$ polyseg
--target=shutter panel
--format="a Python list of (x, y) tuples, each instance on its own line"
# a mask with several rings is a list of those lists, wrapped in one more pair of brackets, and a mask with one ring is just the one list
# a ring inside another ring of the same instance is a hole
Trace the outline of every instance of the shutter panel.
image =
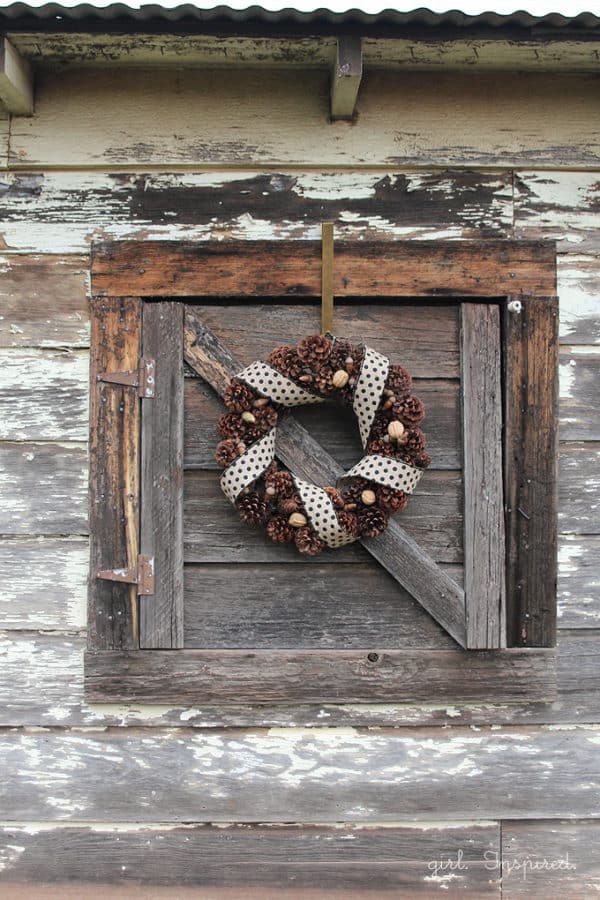
[(147, 302), (143, 310), (142, 345), (144, 358), (155, 359), (155, 397), (142, 405), (142, 438), (140, 547), (142, 555), (154, 558), (154, 594), (140, 598), (140, 647), (145, 648), (181, 648), (183, 644), (183, 305), (175, 302)]

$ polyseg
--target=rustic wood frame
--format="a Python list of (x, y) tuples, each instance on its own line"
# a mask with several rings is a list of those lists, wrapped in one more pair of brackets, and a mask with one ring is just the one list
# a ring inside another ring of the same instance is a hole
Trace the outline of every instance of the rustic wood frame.
[[(137, 487), (156, 483), (159, 470), (177, 475), (182, 449), (182, 379), (171, 378), (157, 386), (156, 410), (161, 404), (167, 421), (159, 436), (148, 422), (154, 413), (141, 410), (126, 387), (97, 381), (99, 373), (111, 367), (135, 369), (139, 355), (179, 353), (182, 345), (164, 340), (164, 335), (183, 334), (181, 302), (188, 298), (290, 297), (319, 298), (321, 290), (320, 243), (298, 241), (209, 243), (169, 242), (112, 242), (94, 246), (92, 258), (92, 353), (90, 642), (86, 658), (86, 691), (89, 699), (187, 703), (372, 701), (425, 702), (450, 696), (463, 701), (549, 699), (555, 692), (556, 569), (558, 312), (556, 290), (556, 249), (553, 243), (504, 241), (339, 243), (336, 247), (335, 295), (339, 297), (392, 297), (455, 300), (461, 304), (461, 339), (465, 421), (476, 407), (480, 421), (492, 419), (490, 434), (503, 432), (503, 458), (481, 430), (474, 429), (465, 441), (465, 480), (477, 481), (483, 471), (504, 469), (503, 497), (491, 484), (490, 503), (470, 505), (469, 543), (474, 547), (483, 528), (506, 534), (506, 567), (493, 554), (485, 571), (472, 565), (473, 554), (465, 554), (465, 580), (468, 596), (485, 581), (490, 602), (464, 609), (464, 622), (442, 622), (462, 647), (510, 647), (496, 650), (300, 651), (182, 650), (182, 560), (178, 550), (164, 554), (153, 597), (141, 597), (140, 632), (136, 609), (138, 587), (94, 579), (97, 569), (135, 564), (135, 553), (153, 550), (152, 524), (141, 514), (141, 526), (131, 527), (139, 513)], [(186, 324), (185, 359), (202, 363), (204, 376), (217, 389), (229, 376), (226, 354), (214, 346), (214, 335), (190, 335)], [(176, 476), (161, 500), (161, 534), (170, 533), (177, 548), (180, 540), (181, 485)], [(434, 597), (432, 612), (438, 620), (451, 608)], [(503, 427), (496, 404), (485, 406), (491, 396), (503, 393)], [(477, 366), (469, 365), (473, 346), (485, 349)], [(283, 443), (299, 437), (292, 420)], [(113, 349), (109, 353), (100, 337), (111, 334)], [(145, 449), (140, 449), (140, 433), (146, 433)]]

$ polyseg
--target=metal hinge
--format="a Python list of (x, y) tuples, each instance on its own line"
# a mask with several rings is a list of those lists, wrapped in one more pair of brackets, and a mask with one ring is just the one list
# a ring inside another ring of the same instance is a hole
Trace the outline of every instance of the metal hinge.
[(97, 572), (96, 577), (100, 579), (133, 584), (138, 586), (137, 595), (149, 595), (154, 594), (155, 587), (154, 582), (154, 558), (146, 555), (138, 555), (137, 567), (130, 567), (114, 569), (101, 570)]
[(138, 369), (114, 372), (102, 372), (97, 374), (97, 381), (117, 384), (126, 386), (137, 387), (139, 396), (143, 398), (155, 398), (155, 360), (142, 357), (139, 362)]

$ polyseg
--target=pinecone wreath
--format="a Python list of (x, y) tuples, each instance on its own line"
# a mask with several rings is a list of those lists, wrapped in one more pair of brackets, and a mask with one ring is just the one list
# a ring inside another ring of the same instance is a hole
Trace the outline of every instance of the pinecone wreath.
[[(221, 439), (214, 458), (222, 469), (221, 488), (247, 524), (266, 527), (267, 536), (276, 544), (294, 543), (300, 554), (315, 555), (328, 548), (332, 550), (362, 538), (376, 538), (386, 530), (390, 516), (403, 510), (430, 460), (421, 426), (426, 412), (421, 399), (411, 394), (412, 380), (406, 369), (368, 347), (354, 345), (348, 340), (324, 335), (308, 335), (294, 347), (285, 345), (273, 349), (266, 362), (256, 361), (235, 376), (223, 395), (228, 412), (220, 417), (216, 426)], [(285, 408), (327, 401), (351, 407), (357, 420), (365, 456), (332, 487), (321, 488), (300, 479), (275, 461), (275, 437), (278, 419)]]

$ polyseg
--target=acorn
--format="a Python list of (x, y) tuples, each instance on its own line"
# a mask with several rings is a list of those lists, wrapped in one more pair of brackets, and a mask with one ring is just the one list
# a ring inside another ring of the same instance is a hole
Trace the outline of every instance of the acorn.
[(246, 411), (241, 414), (242, 421), (248, 424), (255, 424), (256, 420), (255, 416), (249, 411)]
[(303, 527), (307, 525), (307, 520), (305, 516), (300, 513), (296, 512), (289, 515), (288, 523), (294, 528), (299, 528)]
[(376, 500), (376, 496), (375, 492), (369, 489), (365, 489), (361, 494), (361, 502), (366, 506), (371, 506), (375, 504)]
[(333, 378), (333, 384), (335, 388), (340, 389), (346, 386), (348, 382), (350, 377), (348, 372), (340, 369), (334, 373)]
[(389, 423), (387, 430), (389, 435), (391, 439), (397, 441), (401, 439), (404, 434), (405, 430), (404, 425), (399, 420), (394, 420)]
[(269, 399), (267, 398), (257, 398), (253, 403), (253, 407), (256, 408), (260, 408), (264, 407), (269, 403)]

